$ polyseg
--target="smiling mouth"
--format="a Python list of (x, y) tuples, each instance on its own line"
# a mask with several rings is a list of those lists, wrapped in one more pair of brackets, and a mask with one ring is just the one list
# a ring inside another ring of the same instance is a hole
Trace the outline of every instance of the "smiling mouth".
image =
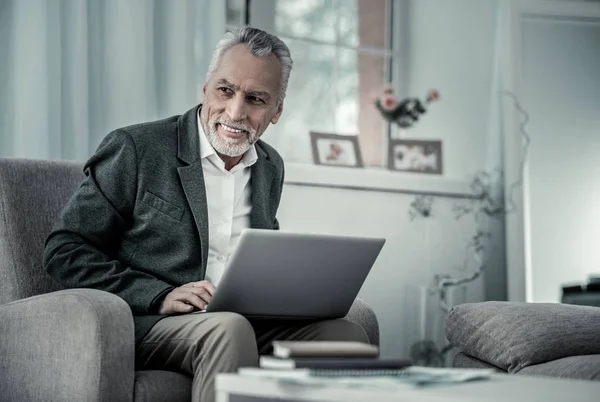
[(224, 131), (235, 134), (246, 134), (247, 132), (246, 130), (238, 129), (228, 126), (222, 123), (218, 123), (218, 127), (219, 125)]

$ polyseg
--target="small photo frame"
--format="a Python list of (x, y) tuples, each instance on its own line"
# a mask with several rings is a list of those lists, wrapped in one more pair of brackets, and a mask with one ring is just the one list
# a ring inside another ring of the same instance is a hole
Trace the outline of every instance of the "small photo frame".
[(436, 174), (441, 175), (443, 172), (442, 140), (425, 140), (403, 139), (390, 139), (388, 150), (388, 167), (390, 170), (420, 173)]
[(358, 136), (352, 135), (343, 135), (327, 133), (310, 132), (313, 160), (316, 165), (323, 165), (349, 167), (359, 168), (363, 167), (363, 163), (358, 140)]

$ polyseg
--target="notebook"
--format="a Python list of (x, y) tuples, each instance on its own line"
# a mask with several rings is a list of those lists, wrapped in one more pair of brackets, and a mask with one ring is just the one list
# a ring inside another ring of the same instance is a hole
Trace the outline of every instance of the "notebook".
[(338, 358), (302, 357), (290, 359), (285, 359), (269, 356), (260, 356), (260, 367), (266, 369), (275, 369), (286, 370), (297, 369), (326, 370), (346, 370), (361, 371), (365, 370), (369, 371), (378, 370), (399, 370), (410, 366), (413, 362), (409, 359), (388, 359), (366, 358)]
[(354, 378), (358, 377), (369, 378), (400, 377), (406, 375), (406, 371), (411, 368), (409, 367), (402, 369), (378, 369), (364, 370), (342, 369), (295, 369), (291, 370), (271, 369), (248, 367), (238, 369), (238, 374), (245, 375), (263, 377), (284, 380), (303, 380), (312, 378), (315, 379), (340, 378)]
[(377, 357), (379, 353), (378, 347), (368, 344), (359, 342), (339, 341), (273, 341), (273, 356), (284, 359), (294, 357)]

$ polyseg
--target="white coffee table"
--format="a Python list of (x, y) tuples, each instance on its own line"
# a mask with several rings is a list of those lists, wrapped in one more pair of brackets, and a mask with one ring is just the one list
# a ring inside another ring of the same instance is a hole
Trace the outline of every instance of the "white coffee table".
[(232, 402), (243, 401), (247, 398), (256, 401), (257, 399), (290, 401), (349, 402), (442, 402), (467, 401), (488, 402), (496, 401), (519, 402), (600, 402), (600, 382), (499, 374), (495, 374), (488, 380), (431, 387), (415, 388), (408, 386), (396, 391), (382, 390), (365, 390), (349, 388), (342, 386), (318, 386), (281, 383), (273, 379), (232, 374), (219, 374), (216, 380), (217, 402)]

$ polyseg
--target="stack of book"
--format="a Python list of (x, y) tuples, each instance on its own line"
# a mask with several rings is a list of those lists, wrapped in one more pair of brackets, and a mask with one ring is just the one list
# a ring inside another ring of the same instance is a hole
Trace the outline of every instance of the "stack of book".
[(260, 368), (272, 370), (294, 370), (299, 369), (308, 370), (312, 376), (381, 376), (398, 375), (404, 369), (412, 365), (410, 359), (380, 359), (378, 347), (372, 345), (356, 342), (310, 341), (273, 341), (273, 355), (260, 357)]
[(369, 344), (350, 342), (307, 341), (274, 341), (272, 355), (260, 356), (260, 368), (252, 367), (239, 368), (239, 375), (268, 378), (275, 381), (305, 385), (316, 384), (335, 384), (339, 386), (364, 387), (399, 387), (457, 383), (475, 380), (489, 379), (495, 370), (437, 368), (412, 366), (411, 360), (406, 358), (394, 359), (380, 359), (378, 348)]

